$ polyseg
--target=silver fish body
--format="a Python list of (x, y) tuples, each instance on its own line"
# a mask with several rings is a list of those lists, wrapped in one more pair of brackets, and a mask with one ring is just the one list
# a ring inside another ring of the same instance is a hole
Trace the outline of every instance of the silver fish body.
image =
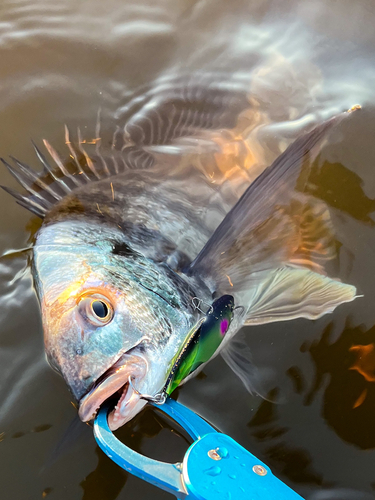
[[(79, 413), (82, 420), (90, 420), (104, 401), (115, 394), (117, 403), (109, 418), (112, 430), (118, 428), (138, 413), (145, 403), (140, 394), (155, 396), (162, 390), (176, 358), (188, 335), (205, 318), (205, 312), (217, 297), (230, 293), (236, 307), (228, 332), (218, 350), (243, 381), (249, 377), (249, 368), (237, 354), (244, 346), (233, 338), (243, 324), (256, 324), (302, 317), (314, 319), (355, 298), (355, 287), (327, 278), (323, 263), (331, 257), (333, 230), (327, 206), (304, 191), (307, 180), (306, 173), (327, 134), (346, 114), (331, 119), (299, 138), (252, 183), (233, 181), (226, 172), (213, 174), (191, 163), (190, 151), (194, 144), (204, 148), (214, 144), (208, 132), (231, 129), (248, 102), (242, 93), (210, 88), (197, 91), (183, 89), (169, 96), (164, 93), (153, 108), (147, 101), (143, 110), (128, 118), (124, 130), (125, 141), (111, 150), (98, 149), (91, 155), (84, 150), (80, 138), (75, 146), (68, 135), (66, 140), (71, 154), (69, 162), (64, 162), (46, 141), (46, 146), (57, 167), (51, 167), (37, 147), (36, 152), (44, 167), (41, 175), (16, 160), (16, 168), (4, 162), (12, 174), (27, 191), (26, 196), (4, 187), (21, 204), (43, 218), (43, 224), (36, 237), (34, 248), (33, 273), (41, 307), (47, 356), (50, 362), (63, 376), (80, 406)], [(173, 156), (176, 151), (189, 153)]]

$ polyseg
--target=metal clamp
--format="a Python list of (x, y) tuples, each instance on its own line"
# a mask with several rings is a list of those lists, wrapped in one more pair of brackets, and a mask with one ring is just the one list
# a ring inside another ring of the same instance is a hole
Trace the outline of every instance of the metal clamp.
[(264, 500), (303, 500), (300, 496), (273, 475), (269, 468), (230, 437), (217, 431), (210, 425), (192, 411), (168, 397), (165, 404), (157, 407), (183, 427), (194, 440), (185, 455), (182, 463), (170, 464), (151, 459), (132, 450), (118, 440), (109, 428), (107, 420), (108, 407), (102, 407), (94, 423), (94, 436), (101, 449), (116, 463), (127, 471), (156, 486), (173, 494), (179, 499), (187, 498), (198, 500)]

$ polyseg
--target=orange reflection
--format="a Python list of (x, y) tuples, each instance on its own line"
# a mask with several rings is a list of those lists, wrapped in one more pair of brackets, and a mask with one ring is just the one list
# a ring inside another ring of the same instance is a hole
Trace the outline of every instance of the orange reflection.
[(349, 350), (356, 354), (356, 360), (354, 364), (350, 369), (358, 371), (367, 381), (371, 382), (375, 382), (375, 353), (374, 344), (373, 343), (366, 345), (358, 345), (352, 346)]
[(366, 398), (367, 394), (367, 389), (364, 389), (360, 396), (359, 397), (356, 401), (353, 406), (353, 410), (354, 409), (358, 407), (363, 403)]
[(229, 138), (224, 138), (220, 136), (216, 137), (215, 142), (219, 145), (221, 149), (220, 153), (216, 153), (215, 156), (216, 163), (220, 171), (229, 179), (237, 170), (249, 170), (254, 165), (258, 163), (253, 151), (252, 151), (247, 143), (241, 135), (237, 135)]

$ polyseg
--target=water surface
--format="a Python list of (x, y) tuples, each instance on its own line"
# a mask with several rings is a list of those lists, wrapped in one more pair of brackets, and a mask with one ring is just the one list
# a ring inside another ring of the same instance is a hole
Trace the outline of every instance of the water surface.
[[(107, 123), (117, 122), (130, 95), (159, 85), (162, 79), (222, 73), (236, 85), (247, 88), (252, 108), (244, 137), (252, 152), (254, 169), (270, 163), (281, 150), (308, 125), (359, 103), (364, 107), (331, 135), (316, 164), (317, 196), (328, 203), (337, 231), (339, 257), (333, 269), (334, 275), (356, 286), (364, 297), (338, 308), (335, 313), (314, 322), (304, 320), (247, 328), (246, 335), (256, 363), (268, 376), (269, 400), (278, 399), (278, 404), (250, 395), (220, 357), (208, 365), (203, 374), (180, 389), (177, 397), (270, 465), (275, 474), (306, 498), (317, 499), (374, 498), (375, 427), (373, 421), (375, 398), (375, 356), (361, 347), (375, 344), (374, 272), (375, 146), (375, 31), (375, 6), (371, 0), (333, 2), (313, 0), (280, 2), (266, 1), (126, 1), (32, 2), (9, 0), (0, 5), (0, 154), (11, 155), (36, 166), (30, 140), (46, 138), (59, 149), (64, 145), (63, 124), (80, 127), (88, 136), (93, 135), (99, 107)], [(44, 356), (40, 316), (25, 253), (18, 251), (30, 246), (30, 238), (38, 226), (38, 221), (4, 193), (0, 195), (0, 255), (8, 255), (0, 260), (0, 405), (0, 470), (1, 498), (23, 500), (43, 498), (76, 500), (159, 499), (171, 497), (119, 469), (97, 448), (90, 428), (76, 420), (76, 413), (64, 383), (47, 365)], [(141, 452), (162, 460), (179, 461), (188, 445), (185, 435), (148, 409), (119, 433), (122, 439)], [(15, 186), (7, 171), (0, 169), (0, 183)]]

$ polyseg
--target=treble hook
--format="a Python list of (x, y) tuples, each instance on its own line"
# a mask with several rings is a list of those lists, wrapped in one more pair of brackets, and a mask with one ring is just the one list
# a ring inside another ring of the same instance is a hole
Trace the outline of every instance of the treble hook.
[(140, 393), (134, 386), (131, 379), (131, 375), (129, 375), (128, 380), (129, 385), (130, 385), (133, 390), (140, 398), (158, 405), (162, 405), (165, 403), (167, 396), (165, 392), (160, 392), (153, 396), (145, 394)]

